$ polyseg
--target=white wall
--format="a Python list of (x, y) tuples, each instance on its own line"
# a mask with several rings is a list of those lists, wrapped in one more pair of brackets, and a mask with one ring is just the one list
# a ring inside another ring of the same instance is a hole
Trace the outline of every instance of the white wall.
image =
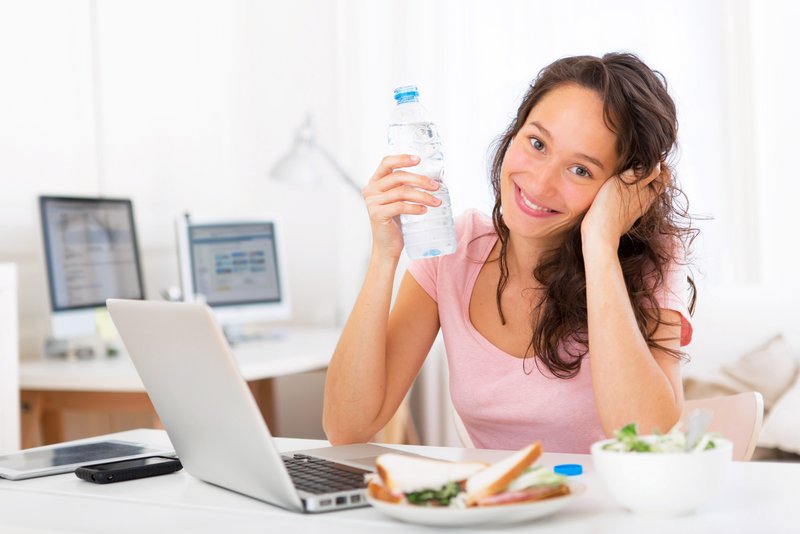
[(20, 400), (18, 386), (18, 333), (17, 310), (17, 278), (16, 265), (8, 263), (0, 263), (0, 454), (7, 452), (18, 450), (20, 446)]
[[(172, 218), (187, 210), (199, 215), (226, 215), (263, 210), (281, 213), (286, 225), (287, 254), (295, 324), (333, 324), (341, 314), (336, 302), (338, 213), (333, 199), (339, 194), (337, 184), (322, 185), (314, 190), (299, 190), (267, 180), (268, 169), (288, 149), (296, 129), (308, 112), (315, 116), (320, 143), (330, 143), (336, 132), (333, 47), (335, 39), (334, 4), (306, 0), (283, 3), (251, 1), (166, 1), (21, 0), (0, 3), (0, 179), (0, 261), (18, 262), (21, 348), (24, 357), (37, 354), (49, 329), (48, 300), (35, 201), (39, 194), (101, 195), (133, 198), (148, 298), (159, 298), (160, 289), (179, 284)], [(311, 411), (306, 422), (319, 428), (319, 413)], [(317, 398), (322, 398), (318, 379), (310, 379)]]
[(747, 152), (754, 152), (756, 163), (753, 176), (749, 177), (757, 186), (756, 205), (747, 204), (758, 216), (757, 238), (760, 247), (752, 253), (757, 259), (760, 279), (772, 286), (783, 287), (792, 283), (800, 269), (800, 249), (797, 236), (798, 199), (800, 199), (800, 181), (795, 170), (795, 152), (800, 144), (800, 108), (797, 104), (797, 89), (800, 85), (800, 72), (797, 68), (800, 43), (795, 24), (800, 18), (800, 2), (772, 1), (753, 4), (750, 8), (753, 42), (752, 100), (754, 121), (752, 134), (742, 149)]
[(0, 217), (0, 259), (20, 262), (21, 335), (25, 355), (38, 351), (47, 328), (48, 305), (34, 198), (41, 193), (133, 197), (148, 297), (157, 298), (160, 290), (179, 281), (172, 223), (174, 216), (187, 210), (197, 214), (229, 214), (262, 210), (281, 212), (287, 222), (289, 264), (296, 323), (332, 324), (336, 319), (336, 248), (337, 212), (329, 197), (337, 195), (336, 183), (313, 191), (295, 190), (267, 179), (268, 169), (289, 146), (295, 129), (308, 111), (316, 117), (321, 142), (331, 139), (335, 130), (332, 84), (334, 69), (330, 51), (334, 42), (333, 7), (312, 1), (290, 3), (205, 1), (204, 2), (40, 1), (0, 3), (0, 63), (5, 74), (0, 87), (0, 176), (4, 184)]

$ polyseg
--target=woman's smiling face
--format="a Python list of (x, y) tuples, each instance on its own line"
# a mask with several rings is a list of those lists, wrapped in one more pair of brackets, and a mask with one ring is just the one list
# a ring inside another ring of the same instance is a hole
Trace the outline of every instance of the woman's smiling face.
[(593, 91), (571, 83), (554, 88), (545, 94), (529, 114), (524, 125), (512, 140), (504, 156), (501, 172), (501, 196), (503, 219), (511, 234), (527, 239), (534, 239), (546, 242), (550, 246), (557, 244), (569, 229), (576, 225), (589, 208), (603, 183), (611, 177), (617, 165), (616, 136), (604, 122), (602, 99)]

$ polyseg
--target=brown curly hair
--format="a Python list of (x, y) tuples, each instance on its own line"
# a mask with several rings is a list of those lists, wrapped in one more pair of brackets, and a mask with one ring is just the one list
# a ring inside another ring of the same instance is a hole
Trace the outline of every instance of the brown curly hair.
[[(490, 174), (495, 201), (492, 213), (494, 228), (500, 243), (499, 265), (500, 273), (496, 294), (496, 302), (501, 321), (505, 324), (501, 296), (508, 280), (507, 250), (509, 231), (503, 220), (500, 192), (501, 171), (505, 153), (513, 139), (524, 125), (530, 112), (548, 91), (565, 84), (574, 84), (595, 91), (603, 101), (604, 121), (617, 138), (616, 149), (620, 162), (613, 175), (632, 169), (638, 181), (646, 177), (659, 165), (671, 178), (662, 192), (647, 211), (620, 240), (618, 254), (631, 303), (640, 330), (650, 348), (659, 348), (678, 358), (686, 357), (683, 353), (661, 345), (664, 339), (654, 339), (657, 326), (668, 323), (661, 316), (655, 293), (663, 283), (670, 265), (685, 262), (691, 244), (699, 231), (691, 225), (686, 197), (676, 183), (671, 159), (676, 146), (678, 125), (675, 105), (667, 90), (666, 80), (661, 73), (652, 70), (635, 55), (628, 53), (609, 53), (600, 58), (592, 56), (579, 56), (560, 59), (541, 70), (525, 95), (514, 119), (493, 145)], [(569, 230), (564, 240), (557, 248), (542, 255), (531, 275), (544, 287), (544, 297), (532, 313), (533, 335), (529, 347), (535, 356), (536, 365), (543, 364), (557, 378), (573, 378), (578, 372), (583, 358), (588, 351), (588, 315), (580, 223)], [(696, 290), (692, 277), (686, 277), (691, 293), (689, 309), (693, 314), (696, 298)], [(559, 347), (566, 341), (572, 341), (566, 348), (568, 359), (559, 356)]]

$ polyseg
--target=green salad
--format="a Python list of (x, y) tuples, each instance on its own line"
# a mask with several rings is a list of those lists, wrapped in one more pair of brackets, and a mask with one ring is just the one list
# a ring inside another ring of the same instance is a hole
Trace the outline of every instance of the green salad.
[(666, 434), (656, 433), (650, 436), (639, 436), (636, 423), (630, 423), (617, 431), (614, 441), (603, 446), (604, 450), (623, 452), (652, 452), (663, 453), (692, 452), (712, 449), (716, 447), (714, 440), (719, 435), (714, 433), (704, 433), (689, 452), (686, 448), (687, 442), (687, 435), (676, 427)]

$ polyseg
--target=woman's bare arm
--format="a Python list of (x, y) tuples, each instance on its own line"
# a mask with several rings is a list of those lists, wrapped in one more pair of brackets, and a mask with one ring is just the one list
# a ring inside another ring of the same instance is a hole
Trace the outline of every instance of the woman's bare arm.
[[(638, 327), (627, 291), (615, 245), (605, 245), (591, 240), (583, 245), (586, 270), (589, 339), (592, 383), (603, 431), (610, 436), (614, 431), (631, 422), (636, 422), (642, 432), (651, 433), (655, 428), (666, 433), (681, 416), (683, 400), (679, 360), (662, 350), (651, 350)], [(656, 331), (655, 338), (669, 349), (679, 349), (681, 321), (677, 311), (661, 310), (662, 320), (671, 324), (661, 324)]]
[(401, 283), (394, 307), (389, 315), (394, 266), (372, 261), (365, 282), (330, 363), (326, 380), (323, 425), (329, 440), (334, 444), (366, 442), (389, 421), (406, 395), (431, 347), (439, 329), (438, 311), (436, 303), (422, 288), (410, 274), (406, 273)]

